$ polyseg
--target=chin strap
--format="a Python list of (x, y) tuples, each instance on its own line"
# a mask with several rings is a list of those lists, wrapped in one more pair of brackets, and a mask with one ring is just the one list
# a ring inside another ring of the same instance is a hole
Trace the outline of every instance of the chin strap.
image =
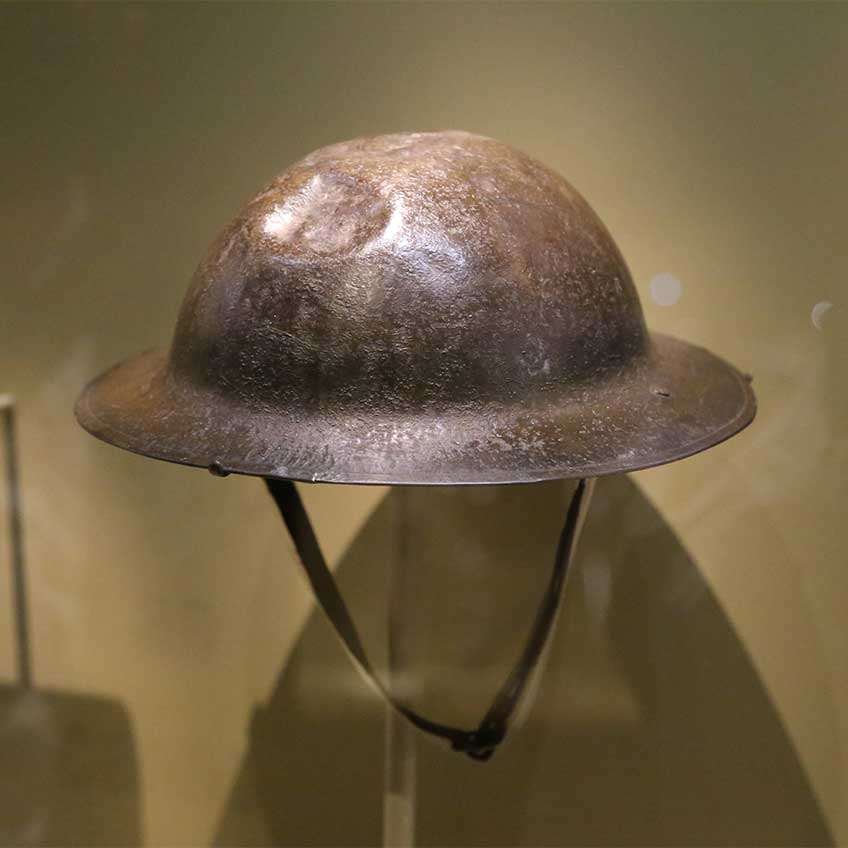
[(505, 680), (476, 730), (466, 730), (439, 723), (420, 715), (395, 695), (376, 673), (367, 656), (347, 607), (322, 554), (315, 533), (294, 482), (265, 478), (265, 482), (289, 531), (302, 565), (318, 603), (334, 627), (341, 641), (360, 672), (388, 704), (418, 729), (449, 741), (453, 749), (464, 753), (476, 760), (488, 760), (505, 737), (513, 714), (549, 640), (556, 618), (568, 568), (588, 501), (589, 482), (581, 478), (570, 503), (555, 555), (552, 574), (520, 658)]

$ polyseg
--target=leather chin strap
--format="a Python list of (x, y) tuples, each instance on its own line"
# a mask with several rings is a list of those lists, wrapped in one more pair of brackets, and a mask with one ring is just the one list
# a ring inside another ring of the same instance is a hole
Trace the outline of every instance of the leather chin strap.
[(487, 761), (505, 737), (513, 714), (551, 636), (587, 497), (587, 481), (581, 478), (570, 503), (558, 544), (550, 579), (520, 658), (505, 680), (476, 730), (466, 730), (439, 723), (420, 715), (395, 695), (376, 673), (367, 656), (347, 607), (322, 554), (315, 533), (296, 487), (292, 481), (265, 478), (265, 482), (287, 527), (317, 601), (330, 621), (359, 671), (388, 704), (419, 730), (449, 741), (453, 749), (464, 753), (476, 760)]

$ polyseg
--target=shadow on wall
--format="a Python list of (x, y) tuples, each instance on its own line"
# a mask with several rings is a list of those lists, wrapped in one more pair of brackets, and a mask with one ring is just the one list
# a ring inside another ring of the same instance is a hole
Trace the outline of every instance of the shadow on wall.
[(140, 791), (135, 748), (128, 713), (118, 702), (99, 697), (8, 685), (0, 686), (0, 845), (28, 846), (65, 845), (104, 846), (141, 846)]
[[(535, 701), (525, 723), (489, 763), (478, 763), (424, 740), (419, 743), (417, 837), (420, 845), (825, 845), (833, 842), (795, 753), (745, 651), (686, 550), (636, 486), (623, 476), (600, 481), (570, 582), (562, 616)], [(415, 704), (435, 718), (471, 725), (480, 716), (515, 656), (539, 600), (568, 496), (563, 483), (503, 488), (393, 490), (363, 528), (339, 566), (339, 580), (370, 645), (384, 644), (386, 563), (396, 550), (399, 508), (409, 517), (405, 594), (409, 626), (403, 647)], [(215, 845), (377, 845), (381, 838), (383, 708), (351, 666), (322, 614), (314, 613), (266, 705), (257, 710), (249, 727), (249, 747), (218, 829)]]

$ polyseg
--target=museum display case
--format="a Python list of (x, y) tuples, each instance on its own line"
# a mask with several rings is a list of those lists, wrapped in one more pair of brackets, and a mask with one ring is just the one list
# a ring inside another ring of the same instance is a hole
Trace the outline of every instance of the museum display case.
[(0, 845), (828, 845), (848, 840), (848, 660), (844, 646), (846, 399), (842, 386), (846, 264), (841, 216), (848, 120), (842, 102), (848, 8), (832, 4), (267, 4), (9, 4), (2, 9), (5, 135), (0, 421), (3, 427), (0, 646)]

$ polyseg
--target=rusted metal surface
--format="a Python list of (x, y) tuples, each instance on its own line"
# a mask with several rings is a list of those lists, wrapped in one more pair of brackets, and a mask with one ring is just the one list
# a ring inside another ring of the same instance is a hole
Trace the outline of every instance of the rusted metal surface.
[(563, 178), (520, 152), (490, 139), (457, 131), (362, 138), (321, 149), (290, 167), (251, 200), (208, 250), (184, 299), (170, 352), (144, 352), (111, 369), (86, 388), (75, 409), (83, 427), (108, 442), (148, 456), (225, 472), (324, 482), (423, 484), (506, 483), (604, 475), (666, 463), (703, 450), (735, 434), (753, 419), (756, 402), (748, 380), (732, 366), (699, 347), (647, 331), (628, 269), (608, 232), (586, 202)]

